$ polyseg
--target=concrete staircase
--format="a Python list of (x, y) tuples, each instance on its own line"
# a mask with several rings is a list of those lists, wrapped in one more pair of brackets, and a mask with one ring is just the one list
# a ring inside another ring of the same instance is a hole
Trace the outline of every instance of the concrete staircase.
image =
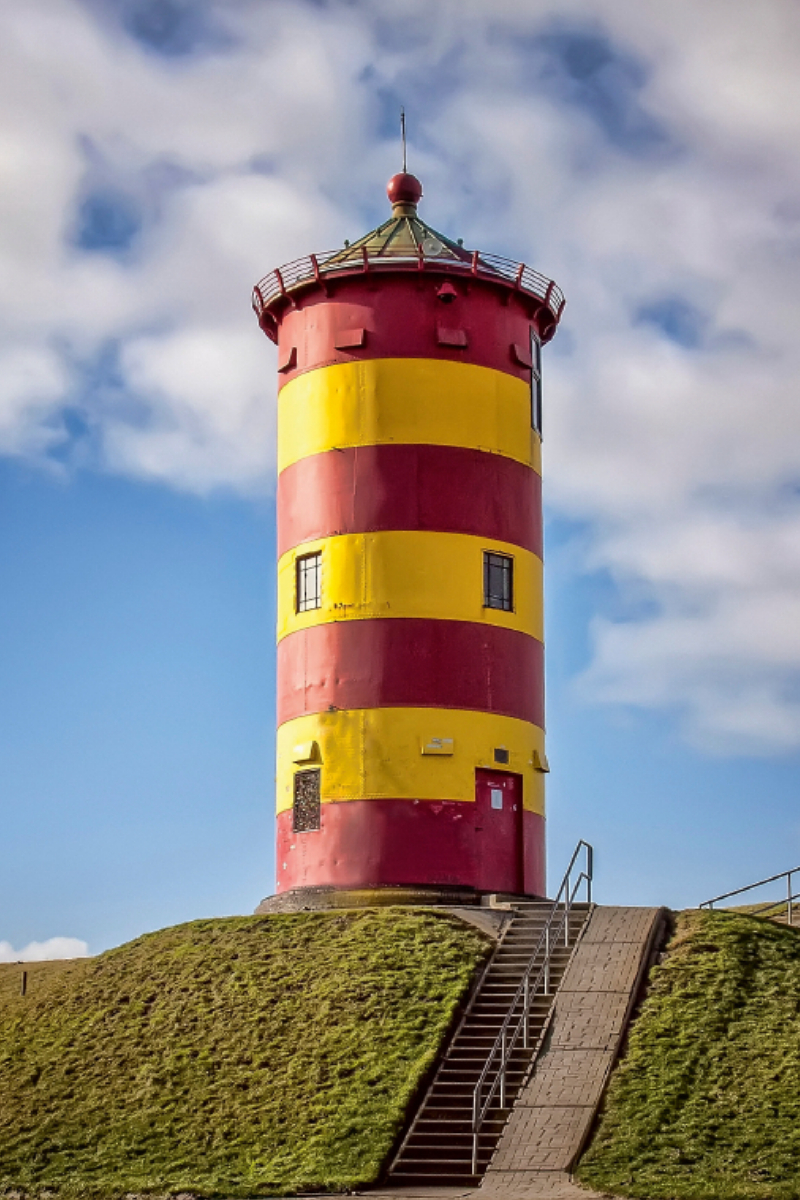
[(490, 1161), (517, 1096), (524, 1083), (552, 1005), (553, 999), (591, 906), (576, 903), (571, 910), (568, 943), (551, 949), (550, 993), (532, 998), (528, 1049), (516, 1048), (507, 1070), (505, 1108), (500, 1108), (498, 1093), (481, 1128), (478, 1174), (472, 1172), (472, 1117), (474, 1089), (552, 910), (552, 902), (514, 902), (513, 916), (495, 950), (394, 1161), (387, 1180), (390, 1186), (477, 1186)]

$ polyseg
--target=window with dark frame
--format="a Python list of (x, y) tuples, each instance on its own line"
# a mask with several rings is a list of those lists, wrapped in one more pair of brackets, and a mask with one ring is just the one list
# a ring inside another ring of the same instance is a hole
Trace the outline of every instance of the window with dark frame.
[(294, 833), (316, 831), (321, 829), (321, 769), (316, 769), (296, 771), (294, 777), (293, 812), (293, 829)]
[(531, 359), (531, 425), (542, 437), (542, 393), (541, 370), (541, 345), (538, 337), (532, 328), (530, 337)]
[(513, 611), (513, 561), (512, 557), (492, 552), (484, 551), (484, 607), (509, 611)]
[(321, 551), (299, 557), (296, 561), (296, 609), (298, 613), (303, 612), (321, 607)]

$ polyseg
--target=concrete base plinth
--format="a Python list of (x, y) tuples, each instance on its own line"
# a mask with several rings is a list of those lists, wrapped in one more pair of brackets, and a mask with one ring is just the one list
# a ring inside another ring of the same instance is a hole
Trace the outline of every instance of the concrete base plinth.
[(483, 894), (471, 889), (445, 887), (386, 886), (373, 889), (355, 889), (315, 887), (298, 888), (266, 897), (255, 910), (256, 914), (307, 911), (320, 911), (344, 908), (379, 907), (397, 905), (427, 905), (439, 907), (466, 906), (481, 906), (494, 907), (499, 903), (509, 902), (523, 897), (501, 897), (494, 894)]

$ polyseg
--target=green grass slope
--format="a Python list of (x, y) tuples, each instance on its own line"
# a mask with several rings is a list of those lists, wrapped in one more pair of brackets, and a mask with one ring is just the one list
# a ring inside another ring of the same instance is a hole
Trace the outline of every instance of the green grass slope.
[(252, 1196), (311, 1188), (339, 1189), (374, 1180), (401, 1125), (408, 1100), (428, 1067), (489, 944), (481, 933), (443, 914), (387, 909), (344, 913), (310, 913), (200, 921), (151, 934), (90, 960), (28, 966), (28, 996), (20, 997), (21, 966), (0, 967), (0, 1191), (112, 1197), (133, 1193), (191, 1192), (200, 1195)]
[(631, 1031), (627, 1052), (611, 1081), (599, 1127), (577, 1173), (582, 1182), (601, 1189), (646, 1200), (787, 1200), (800, 1196), (800, 933), (751, 916), (693, 911), (681, 914), (664, 962), (653, 972), (649, 994)]

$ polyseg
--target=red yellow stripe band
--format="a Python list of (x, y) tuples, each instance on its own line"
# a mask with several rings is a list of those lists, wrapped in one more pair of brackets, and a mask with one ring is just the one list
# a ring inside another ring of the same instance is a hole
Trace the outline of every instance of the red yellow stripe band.
[[(464, 886), (487, 892), (512, 890), (515, 886), (496, 866), (487, 848), (482, 816), (475, 806), (443, 799), (438, 803), (416, 803), (407, 799), (385, 799), (322, 805), (321, 828), (311, 833), (295, 833), (290, 809), (277, 815), (277, 882), (279, 892), (295, 887), (372, 888), (407, 885)], [(520, 853), (524, 893), (545, 896), (545, 820), (539, 812), (523, 811)]]
[(278, 471), (303, 458), (329, 450), (357, 446), (386, 444), (460, 446), (500, 454), (540, 470), (540, 441), (531, 424), (531, 389), (521, 380), (498, 370), (471, 364), (430, 359), (378, 359), (328, 366), (299, 375), (280, 391), (278, 403)]
[(542, 557), (541, 477), (518, 460), (465, 447), (430, 445), (389, 445), (352, 446), (317, 454), (293, 462), (281, 473), (278, 483), (278, 549), (279, 555), (303, 542), (333, 535), (384, 530), (422, 530), (470, 534), (520, 546)]
[(539, 727), (510, 717), (472, 711), (417, 708), (378, 708), (316, 713), (285, 722), (278, 728), (276, 772), (278, 813), (292, 806), (294, 772), (304, 766), (321, 765), (321, 801), (328, 802), (392, 797), (433, 801), (444, 797), (467, 802), (475, 801), (475, 768), (497, 769), (496, 749), (504, 750), (508, 759), (501, 769), (522, 776), (524, 808), (541, 813), (545, 810), (542, 765), (544, 758), (544, 731)]
[[(373, 533), (350, 534), (302, 544), (302, 554), (319, 551), (322, 557), (321, 606), (301, 613), (296, 612), (296, 551), (285, 552), (278, 563), (278, 640), (308, 626), (330, 622), (389, 617), (467, 621), (513, 629), (543, 640), (542, 560), (537, 556), (508, 543), (459, 534), (396, 530)], [(484, 607), (483, 566), (485, 550), (501, 554), (513, 559), (514, 611)]]
[(529, 337), (537, 306), (522, 294), (505, 290), (500, 300), (494, 286), (469, 278), (449, 277), (448, 303), (442, 301), (442, 276), (420, 276), (416, 273), (392, 275), (390, 286), (376, 286), (374, 277), (361, 280), (352, 274), (346, 281), (346, 291), (329, 298), (320, 293), (307, 298), (301, 306), (283, 312), (280, 324), (280, 363), (279, 384), (301, 373), (334, 363), (360, 359), (410, 357), (461, 361), (500, 370), (530, 382)]
[(482, 710), (512, 717), (544, 727), (544, 650), (541, 642), (518, 630), (468, 622), (415, 619), (382, 619), (326, 623), (299, 630), (281, 640), (278, 646), (278, 725), (306, 714), (334, 709), (361, 709), (385, 707), (421, 707)]

